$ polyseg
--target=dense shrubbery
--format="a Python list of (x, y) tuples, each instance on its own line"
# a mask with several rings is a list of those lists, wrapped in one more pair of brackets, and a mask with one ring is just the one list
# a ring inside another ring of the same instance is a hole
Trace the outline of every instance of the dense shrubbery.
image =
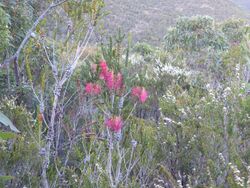
[[(6, 68), (0, 71), (1, 100), (0, 109), (22, 133), (10, 133), (11, 129), (1, 126), (0, 139), (0, 186), (15, 187), (161, 187), (250, 187), (250, 181), (250, 132), (249, 125), (250, 119), (249, 76), (249, 30), (242, 21), (233, 20), (220, 24), (215, 23), (213, 19), (208, 17), (183, 18), (172, 28), (168, 31), (164, 40), (164, 47), (153, 47), (145, 43), (139, 43), (134, 46), (126, 45), (124, 36), (119, 32), (109, 43), (97, 45), (91, 55), (85, 54), (88, 40), (101, 13), (102, 1), (89, 1), (85, 4), (80, 1), (69, 1), (62, 5), (63, 9), (51, 15), (51, 19), (41, 23), (34, 32), (36, 36), (30, 39), (23, 50), (20, 60), (21, 85), (14, 86), (12, 71), (6, 73)], [(59, 25), (54, 31), (49, 31), (54, 23)], [(67, 16), (62, 17), (63, 12), (70, 17), (70, 23)], [(0, 39), (5, 34), (0, 33)]]
[(10, 23), (8, 15), (6, 13), (1, 6), (1, 3), (0, 5), (0, 16), (1, 18), (0, 23), (1, 33), (0, 37), (1, 35), (0, 41), (1, 39), (0, 52), (1, 53), (2, 53), (4, 49), (8, 46), (10, 36), (8, 35), (10, 34), (9, 27), (9, 23)]

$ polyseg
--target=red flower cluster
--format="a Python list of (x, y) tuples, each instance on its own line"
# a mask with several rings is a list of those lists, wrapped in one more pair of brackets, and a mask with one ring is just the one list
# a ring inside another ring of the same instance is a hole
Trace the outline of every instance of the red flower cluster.
[(106, 85), (109, 90), (113, 90), (118, 91), (121, 89), (122, 89), (123, 85), (123, 80), (122, 75), (123, 74), (119, 73), (116, 75), (115, 76), (114, 72), (109, 70), (107, 65), (106, 61), (102, 60), (101, 62), (100, 60), (100, 66), (101, 70), (100, 74), (100, 78), (104, 80)]
[(91, 83), (87, 83), (85, 87), (85, 92), (90, 95), (97, 95), (101, 93), (101, 87), (97, 84)]
[(139, 99), (140, 102), (143, 103), (147, 100), (148, 96), (148, 94), (144, 87), (134, 87), (133, 89), (132, 87), (131, 95)]
[[(107, 88), (111, 91), (119, 92), (120, 91), (124, 88), (123, 80), (123, 76), (119, 71), (116, 75), (113, 70), (109, 70), (108, 66), (105, 60), (101, 60), (99, 63), (100, 71), (99, 78), (103, 80), (104, 81)], [(105, 121), (105, 125), (111, 130), (115, 132), (119, 132), (122, 128), (123, 124), (122, 118), (119, 116), (113, 116)], [(148, 96), (148, 94), (145, 88), (143, 87), (138, 87), (138, 86), (132, 88), (131, 95), (141, 102), (142, 103), (143, 103), (147, 100)], [(101, 93), (101, 86), (95, 83), (88, 82), (85, 87), (85, 92), (89, 95), (97, 95)], [(92, 64), (91, 67), (92, 72), (95, 73), (97, 70), (97, 64)]]
[(122, 118), (118, 116), (116, 116), (107, 120), (106, 121), (105, 123), (108, 128), (115, 132), (119, 132), (121, 129), (123, 124), (122, 122)]

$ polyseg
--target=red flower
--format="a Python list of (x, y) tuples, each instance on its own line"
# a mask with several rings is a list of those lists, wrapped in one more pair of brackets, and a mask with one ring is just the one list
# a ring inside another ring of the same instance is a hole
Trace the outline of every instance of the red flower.
[(137, 87), (139, 86), (132, 88), (131, 93), (131, 95), (139, 99), (140, 102), (143, 103), (147, 100), (148, 96), (148, 94), (144, 87)]
[(101, 68), (100, 77), (101, 79), (105, 79), (106, 75), (108, 71), (108, 67), (106, 61), (105, 60), (101, 60), (99, 64), (100, 68)]
[(116, 90), (120, 90), (122, 88), (123, 84), (123, 78), (121, 73), (120, 72), (116, 75), (115, 79), (114, 88)]
[(140, 98), (139, 98), (142, 103), (143, 103), (147, 100), (148, 96), (148, 94), (144, 87), (143, 87), (141, 91)]
[(101, 93), (101, 87), (97, 84), (91, 83), (87, 83), (85, 87), (85, 92), (90, 95), (97, 95)]
[(105, 60), (101, 60), (99, 64), (101, 71), (99, 77), (104, 80), (106, 85), (109, 90), (113, 90), (118, 91), (123, 87), (123, 78), (121, 73), (118, 73), (116, 76), (112, 70), (110, 71), (108, 68), (107, 64)]
[(101, 92), (101, 87), (97, 84), (93, 84), (93, 94), (96, 95), (100, 94)]
[(100, 64), (101, 70), (108, 70), (108, 68), (107, 64), (105, 60), (101, 60), (99, 64)]
[(108, 87), (108, 89), (112, 90), (114, 85), (115, 80), (115, 76), (113, 72), (114, 71), (107, 71), (104, 77), (105, 82), (107, 87)]
[(140, 96), (141, 91), (141, 87), (136, 86), (138, 87), (133, 87), (131, 91), (131, 95), (139, 98)]
[(92, 83), (87, 83), (85, 87), (85, 91), (87, 94), (91, 94), (92, 93), (92, 89), (93, 85)]
[(108, 128), (115, 132), (119, 132), (121, 130), (123, 122), (122, 124), (122, 118), (118, 116), (115, 116), (115, 117), (108, 119), (105, 123)]
[(123, 80), (121, 72), (120, 74), (119, 72), (116, 76), (113, 71), (108, 71), (105, 75), (104, 79), (107, 87), (108, 87), (109, 90), (113, 90), (118, 91), (122, 88), (123, 84)]

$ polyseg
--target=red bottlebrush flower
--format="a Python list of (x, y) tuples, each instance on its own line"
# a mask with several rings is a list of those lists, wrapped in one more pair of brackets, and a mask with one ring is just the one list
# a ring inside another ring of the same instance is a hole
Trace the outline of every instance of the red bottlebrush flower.
[(105, 60), (101, 60), (99, 64), (100, 66), (102, 71), (107, 71), (108, 69), (108, 68), (107, 64)]
[(85, 87), (85, 91), (87, 94), (91, 94), (92, 93), (92, 89), (93, 85), (92, 83), (87, 83)]
[(85, 92), (90, 95), (97, 95), (101, 93), (101, 88), (98, 84), (88, 83), (87, 83), (85, 87)]
[(123, 80), (122, 75), (123, 74), (119, 73), (116, 75), (115, 76), (114, 72), (109, 70), (107, 64), (105, 60), (101, 60), (99, 64), (101, 71), (99, 77), (104, 80), (106, 85), (109, 90), (113, 90), (117, 91), (121, 89), (123, 85)]
[(106, 85), (108, 88), (108, 89), (112, 90), (114, 87), (115, 80), (115, 76), (113, 72), (114, 71), (107, 71), (104, 78)]
[(148, 96), (148, 94), (144, 87), (134, 87), (133, 89), (132, 87), (131, 94), (131, 95), (139, 99), (140, 102), (143, 103), (147, 100)]
[(97, 84), (93, 84), (93, 88), (92, 88), (94, 96), (95, 95), (97, 95), (101, 93), (101, 87)]
[(121, 73), (118, 73), (115, 78), (114, 89), (116, 90), (120, 90), (122, 88), (123, 82), (123, 78)]
[(107, 86), (109, 90), (113, 90), (118, 91), (122, 88), (123, 84), (123, 80), (121, 72), (120, 74), (119, 72), (116, 76), (113, 71), (108, 71), (105, 76), (104, 78), (106, 85)]
[(105, 79), (106, 75), (108, 72), (108, 68), (107, 64), (105, 60), (101, 60), (99, 64), (99, 65), (101, 69), (100, 75), (100, 79)]
[(140, 97), (140, 101), (143, 103), (147, 100), (148, 96), (148, 94), (144, 87), (143, 87), (141, 91)]
[(105, 124), (106, 124), (106, 126), (110, 129), (115, 132), (119, 132), (121, 130), (123, 122), (122, 124), (122, 118), (118, 116), (115, 116), (115, 117), (108, 119)]
[(106, 72), (101, 72), (99, 76), (100, 79), (104, 80), (106, 76)]
[(133, 87), (131, 91), (131, 95), (139, 98), (140, 97), (141, 89), (140, 87)]

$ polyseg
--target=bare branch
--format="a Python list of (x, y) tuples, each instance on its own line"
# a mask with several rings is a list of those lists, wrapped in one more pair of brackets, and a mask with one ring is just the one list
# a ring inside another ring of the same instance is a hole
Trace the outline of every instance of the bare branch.
[(39, 23), (46, 17), (49, 12), (58, 6), (59, 6), (69, 0), (63, 0), (57, 3), (52, 2), (48, 8), (39, 16), (30, 29), (29, 29), (20, 45), (17, 50), (15, 54), (11, 57), (5, 60), (4, 61), (0, 66), (0, 68), (4, 68), (5, 67), (9, 64), (13, 63), (14, 61), (18, 62), (19, 57), (22, 50), (30, 38), (33, 32), (36, 28)]

